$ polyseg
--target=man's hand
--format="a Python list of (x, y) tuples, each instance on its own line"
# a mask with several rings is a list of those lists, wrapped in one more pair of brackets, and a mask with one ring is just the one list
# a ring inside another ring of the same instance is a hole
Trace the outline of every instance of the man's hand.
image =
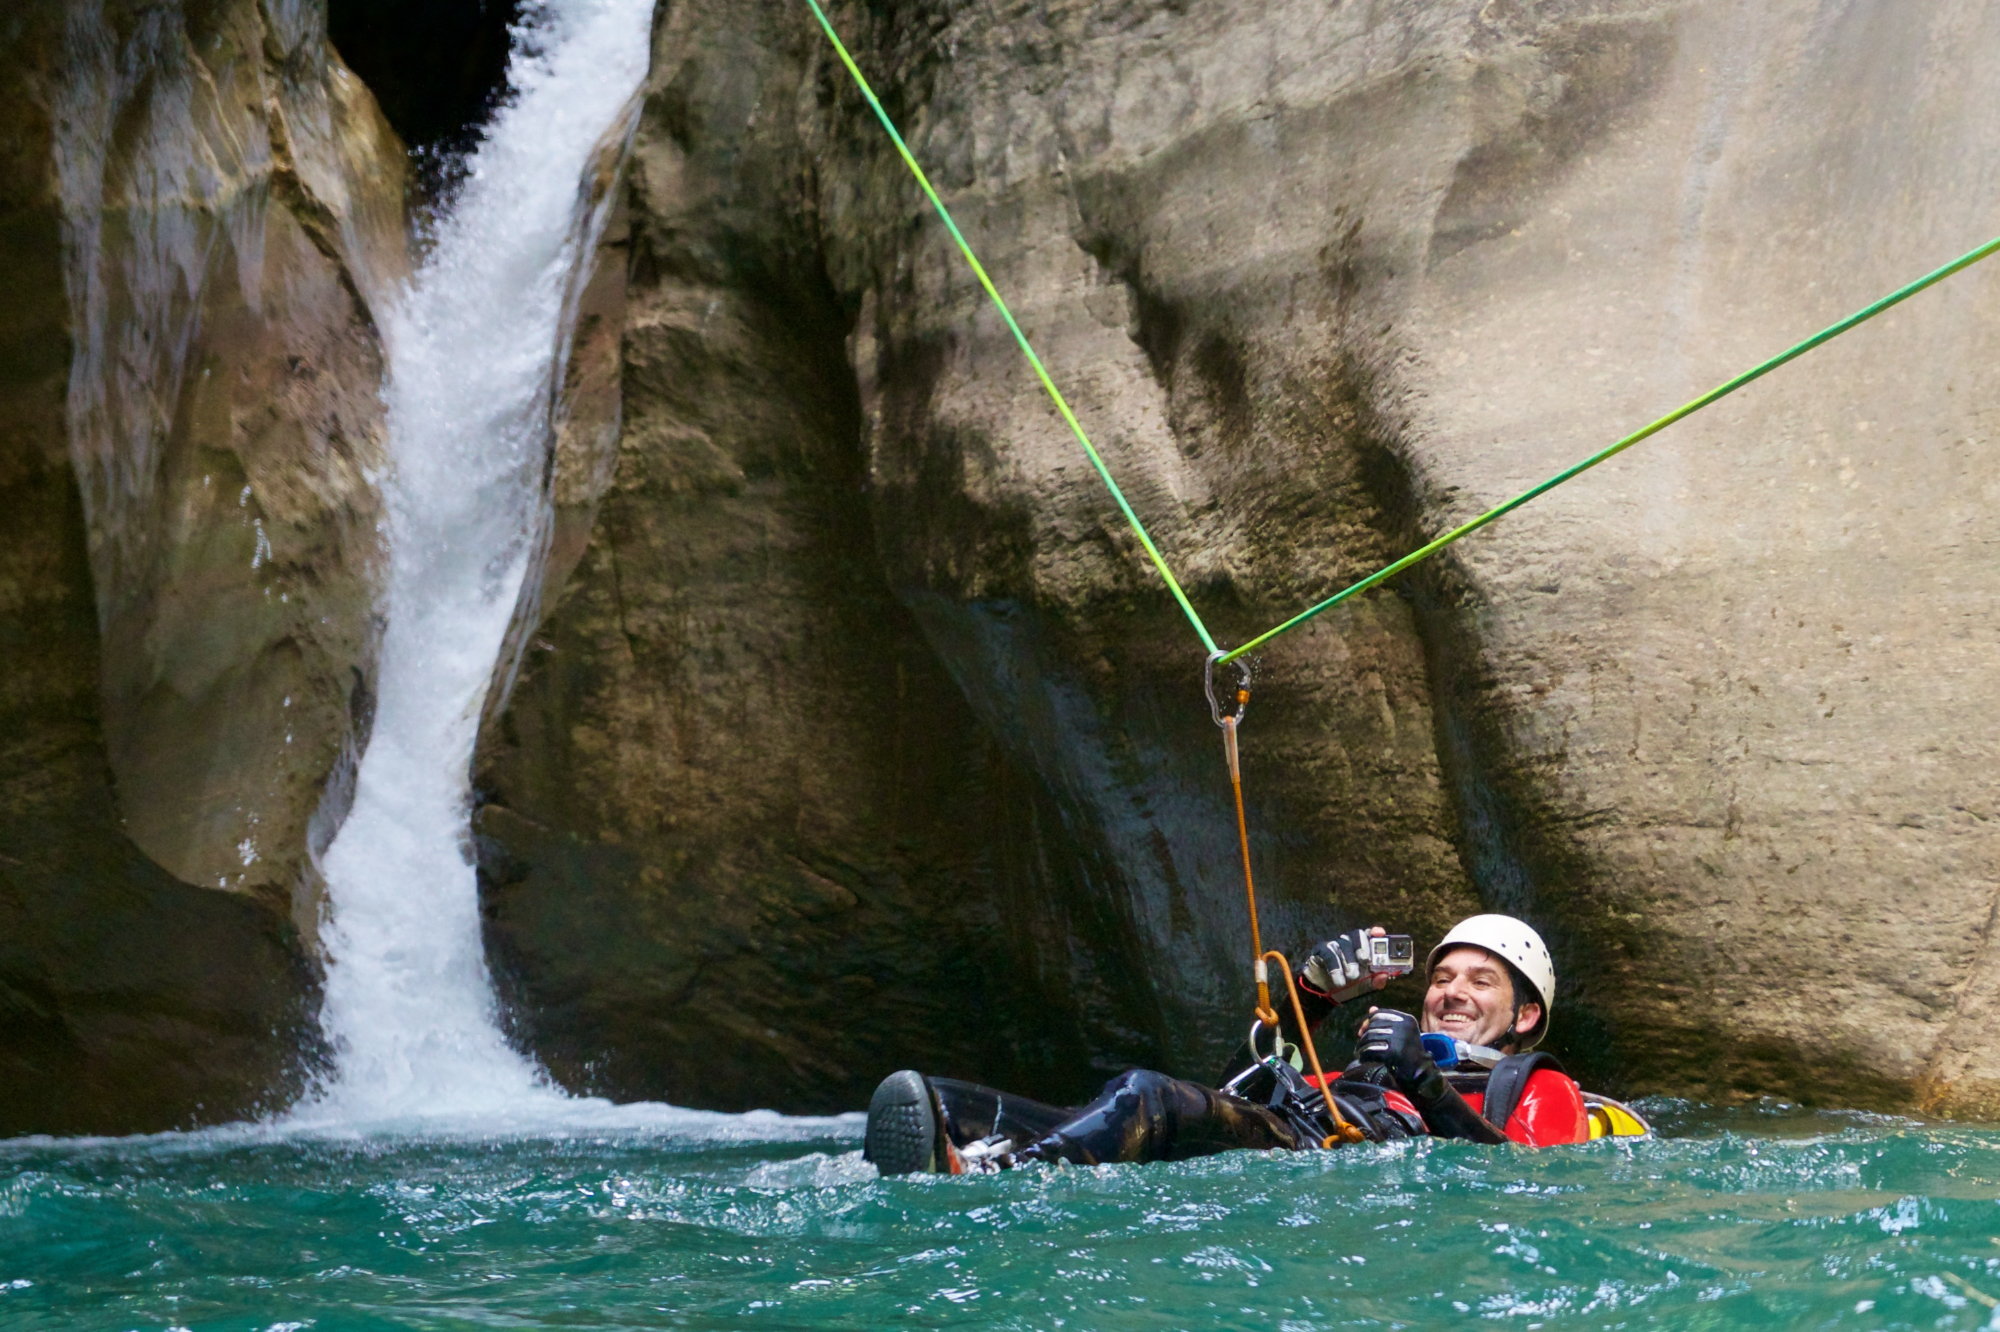
[(1411, 1015), (1395, 1010), (1375, 1009), (1361, 1029), (1356, 1055), (1357, 1062), (1380, 1064), (1393, 1073), (1399, 1085), (1407, 1089), (1423, 1081), (1427, 1073), (1436, 1074), (1435, 1066), (1422, 1046), (1419, 1023)]
[(1336, 1005), (1386, 985), (1391, 978), (1387, 973), (1374, 974), (1370, 961), (1369, 938), (1387, 933), (1382, 926), (1352, 931), (1317, 945), (1307, 957), (1296, 978), (1301, 987)]

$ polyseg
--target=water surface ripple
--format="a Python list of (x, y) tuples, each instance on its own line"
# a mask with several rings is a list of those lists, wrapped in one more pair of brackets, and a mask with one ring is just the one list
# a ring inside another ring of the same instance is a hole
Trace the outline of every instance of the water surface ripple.
[(1430, 1143), (1297, 1155), (1240, 1153), (1182, 1165), (1026, 1171), (997, 1177), (882, 1181), (858, 1158), (858, 1121), (690, 1118), (684, 1126), (493, 1137), (307, 1136), (252, 1130), (100, 1141), (14, 1140), (0, 1147), (0, 1325), (10, 1329), (330, 1329), (510, 1327), (878, 1328), (895, 1325), (1097, 1329), (1426, 1327), (1495, 1322), (1525, 1328), (2000, 1328), (1989, 1300), (2000, 1295), (2000, 1133), (1849, 1115), (1666, 1110), (1688, 1137), (1545, 1151)]

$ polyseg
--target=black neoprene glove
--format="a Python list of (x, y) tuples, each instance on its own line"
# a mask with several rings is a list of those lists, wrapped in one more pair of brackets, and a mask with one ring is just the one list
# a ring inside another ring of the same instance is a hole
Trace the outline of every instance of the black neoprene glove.
[(1357, 1046), (1356, 1063), (1379, 1068), (1393, 1077), (1396, 1088), (1404, 1093), (1422, 1116), (1434, 1136), (1463, 1138), (1486, 1143), (1506, 1142), (1505, 1135), (1474, 1112), (1450, 1084), (1423, 1047), (1416, 1018), (1396, 1010), (1379, 1009), (1371, 1015), (1364, 1027)]
[(1397, 1084), (1406, 1089), (1427, 1079), (1425, 1075), (1443, 1077), (1422, 1046), (1419, 1024), (1413, 1016), (1397, 1010), (1378, 1009), (1368, 1019), (1361, 1032), (1356, 1051), (1357, 1061), (1384, 1065), (1395, 1077)]
[(1296, 979), (1302, 991), (1317, 997), (1331, 1007), (1373, 989), (1370, 959), (1370, 932), (1366, 929), (1358, 929), (1321, 943), (1312, 949), (1299, 969)]

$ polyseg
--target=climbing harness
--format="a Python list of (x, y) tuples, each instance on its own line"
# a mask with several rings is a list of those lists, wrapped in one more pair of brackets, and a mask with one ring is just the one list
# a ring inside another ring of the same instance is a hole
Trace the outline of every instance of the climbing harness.
[[(1323, 1102), (1333, 1133), (1316, 1137), (1318, 1145), (1326, 1150), (1341, 1144), (1367, 1141), (1367, 1131), (1346, 1116), (1334, 1099), (1333, 1082), (1326, 1077), (1285, 956), (1273, 950), (1264, 954), (1258, 965), (1259, 981), (1263, 983), (1266, 959), (1276, 959), (1286, 976), (1294, 1014), (1304, 1045), (1300, 1047), (1287, 1044), (1272, 1012), (1267, 1022), (1263, 1007), (1252, 1022), (1246, 1044), (1253, 1068), (1261, 1065), (1276, 1077), (1280, 1087), (1290, 1087), (1297, 1097), (1308, 1103), (1316, 1093)], [(1313, 1073), (1311, 1079), (1301, 1082), (1296, 1057), (1302, 1047)], [(1267, 1057), (1258, 1050), (1264, 1032), (1270, 1032), (1271, 1052)], [(1310, 1115), (1310, 1104), (1295, 1104), (1294, 1109)]]
[[(1283, 969), (1306, 1049), (1316, 1075), (1321, 1070), (1288, 963), (1280, 953), (1262, 949), (1242, 792), (1237, 733), (1248, 705), (1250, 676), (1245, 656), (1351, 598), (1403, 572), (1538, 497), (1909, 298), (2000, 251), (2000, 236), (1897, 290), (1625, 436), (1605, 448), (1451, 530), (1235, 648), (1219, 647), (946, 207), (829, 20), (819, 0), (805, 0), (835, 52), (957, 246), (981, 286), (1207, 652), (1203, 679), (1213, 719), (1223, 732), (1225, 753), (1234, 795), (1249, 912), (1257, 990), (1257, 1022), (1278, 1036), (1278, 1017), (1270, 1002), (1268, 960), (1275, 958)], [(1593, 1109), (1592, 1137), (1628, 1133), (1644, 1121), (1617, 1103), (1599, 1098), (1603, 1110)], [(1322, 1145), (1361, 1140), (1362, 1132), (1341, 1115), (1329, 1090), (1324, 1098), (1337, 1132)], [(1236, 664), (1240, 678), (1231, 713), (1216, 692), (1215, 668)]]
[(1334, 1130), (1319, 1146), (1329, 1149), (1337, 1145), (1364, 1141), (1366, 1136), (1360, 1127), (1347, 1120), (1339, 1108), (1332, 1091), (1332, 1086), (1320, 1062), (1312, 1032), (1305, 1018), (1292, 968), (1283, 954), (1274, 949), (1260, 954), (1257, 963), (1257, 975), (1261, 998), (1265, 986), (1268, 961), (1275, 959), (1285, 979), (1295, 1020), (1314, 1078), (1324, 1097), (1324, 1102)]

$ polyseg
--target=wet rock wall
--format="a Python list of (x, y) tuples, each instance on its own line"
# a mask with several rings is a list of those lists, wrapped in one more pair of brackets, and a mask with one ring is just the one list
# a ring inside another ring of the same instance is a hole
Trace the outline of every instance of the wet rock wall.
[(0, 18), (7, 151), (0, 193), (8, 275), (0, 456), (0, 633), (7, 645), (6, 723), (0, 732), (0, 1131), (130, 1129), (230, 1118), (283, 1101), (311, 1041), (312, 845), (338, 824), (342, 765), (366, 736), (373, 649), (377, 503), (367, 473), (381, 464), (380, 353), (367, 302), (403, 265), (402, 151), (365, 90), (328, 50), (316, 7), (235, 3), (149, 5), (29, 3)]
[[(849, 1108), (884, 1068), (917, 1052), (937, 1068), (1077, 1091), (1123, 1061), (1159, 1059), (1166, 1045), (1151, 988), (1127, 967), (1127, 926), (1097, 887), (1104, 871), (1030, 773), (984, 732), (878, 566), (845, 310), (824, 274), (813, 227), (780, 201), (801, 198), (797, 127), (748, 113), (797, 84), (800, 69), (758, 54), (783, 45), (783, 32), (683, 10), (668, 17), (657, 49), (667, 57), (629, 168), (629, 221), (598, 270), (629, 269), (614, 360), (623, 425), (604, 468), (582, 438), (558, 458), (555, 487), (575, 548), (559, 532), (550, 567), (574, 568), (527, 647), (510, 703), (481, 741), (479, 830), (492, 956), (520, 1036), (568, 1086), (721, 1107)], [(703, 128), (749, 119), (748, 141), (707, 139)]]
[[(1995, 228), (1977, 170), (1991, 131), (1977, 111), (1996, 35), (1979, 6), (1586, 3), (836, 5), (834, 17), (1221, 639), (1235, 642), (1981, 239)], [(1246, 768), (1270, 936), (1283, 941), (1378, 917), (1430, 936), (1475, 905), (1523, 912), (1550, 933), (1565, 976), (1555, 1047), (1608, 1086), (1725, 1098), (1771, 1094), (1986, 1113), (1993, 883), (1983, 595), (1986, 274), (1970, 274), (1263, 652)], [(774, 612), (826, 564), (789, 521), (815, 478), (855, 595), (901, 612), (915, 656), (898, 677), (955, 718), (928, 746), (963, 753), (975, 735), (1048, 812), (1079, 878), (988, 898), (1006, 940), (1087, 901), (1111, 926), (1165, 1066), (1198, 1076), (1233, 1036), (1247, 993), (1226, 792), (1187, 634), (979, 291), (803, 14), (775, 4), (715, 16), (664, 6), (632, 197), (634, 300), (619, 469), (575, 586), (555, 607), (491, 761), (494, 836), (503, 935), (562, 898), (540, 845), (763, 845), (806, 862), (832, 838), (792, 812), (890, 803), (895, 784), (854, 759), (875, 741)], [(843, 1000), (818, 1085), (850, 1099), (893, 1063), (930, 1061), (930, 1016)], [(750, 1017), (797, 969), (748, 961), (804, 934), (774, 906), (709, 954)], [(669, 678), (647, 708), (682, 719), (679, 780), (643, 786), (664, 749), (651, 730), (635, 755), (603, 720)], [(611, 1050), (639, 1020), (677, 1026), (666, 996), (535, 1037), (552, 1050)], [(877, 610), (858, 628), (825, 611), (810, 641), (870, 662), (895, 615)], [(683, 910), (732, 911), (652, 846), (643, 851)], [(679, 567), (623, 563), (640, 533), (682, 543)], [(883, 938), (875, 918), (830, 907), (819, 930)], [(663, 1062), (614, 1084), (631, 1092), (685, 1085)], [(720, 1073), (732, 1105), (780, 1072)], [(842, 774), (837, 794), (751, 754)], [(516, 952), (525, 995), (558, 969)], [(782, 1065), (780, 1021), (749, 1063)], [(1098, 947), (1072, 947), (1073, 975), (1102, 966)], [(1109, 1061), (1149, 1052), (1088, 1034)], [(637, 791), (644, 832), (613, 829)], [(667, 922), (619, 935), (679, 943)], [(1057, 986), (1037, 1019), (1071, 1012)]]
[[(909, 1062), (1065, 1099), (1129, 1062), (1206, 1075), (1249, 1002), (1230, 807), (1191, 637), (801, 7), (771, 3), (660, 7), (646, 113), (579, 329), (551, 474), (553, 544), (482, 739), (476, 828), (492, 953), (517, 1037), (571, 1087), (723, 1107), (852, 1108), (883, 1070)], [(1233, 643), (1988, 235), (1992, 17), (1972, 3), (1096, 4), (838, 4), (833, 14), (1220, 639)], [(1607, 1087), (1995, 1113), (1991, 692), (1989, 275), (1971, 272), (1261, 653), (1245, 767), (1267, 936), (1281, 945), (1375, 918), (1430, 936), (1478, 905), (1523, 912), (1551, 935), (1565, 979), (1553, 1045)], [(0, 17), (0, 423), (0, 1070), (0, 1130), (153, 1127), (243, 1114), (294, 1086), (312, 995), (313, 850), (339, 822), (343, 765), (368, 730), (381, 368), (368, 304), (402, 264), (402, 148), (322, 39), (318, 9), (282, 3), (46, 4)]]

